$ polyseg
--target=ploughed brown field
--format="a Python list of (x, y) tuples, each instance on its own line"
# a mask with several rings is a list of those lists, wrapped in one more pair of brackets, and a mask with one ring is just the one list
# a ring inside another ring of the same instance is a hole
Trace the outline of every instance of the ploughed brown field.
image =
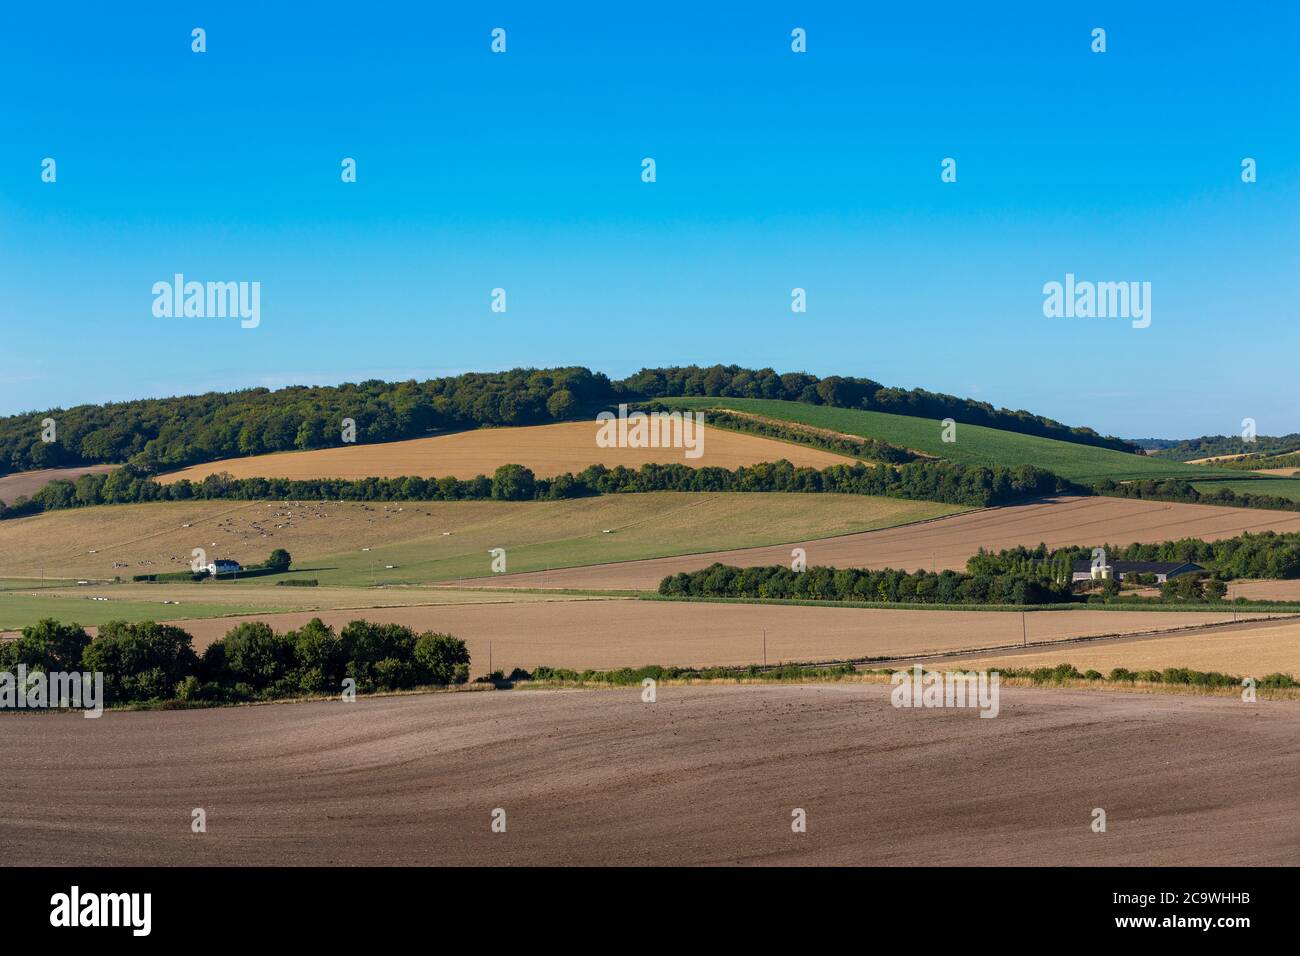
[(609, 600), (332, 610), (175, 621), (193, 636), (199, 651), (243, 620), (264, 620), (279, 632), (295, 628), (317, 616), (337, 629), (354, 619), (398, 623), (417, 629), (451, 633), (467, 642), (475, 676), (492, 670), (533, 669), (540, 664), (577, 669), (609, 669), (656, 664), (694, 667), (762, 664), (765, 638), (767, 663), (883, 658), (994, 647), (1086, 637), (1172, 630), (1233, 621), (1232, 612), (1119, 611), (1079, 610), (1029, 613), (1023, 616), (1012, 612), (916, 610)]
[(504, 462), (526, 465), (540, 478), (579, 472), (592, 464), (637, 468), (646, 463), (683, 464), (693, 467), (714, 466), (728, 468), (786, 459), (798, 466), (823, 468), (836, 464), (853, 463), (854, 459), (801, 445), (704, 426), (703, 455), (689, 459), (682, 448), (600, 448), (595, 441), (600, 426), (595, 420), (526, 427), (483, 429), (405, 441), (227, 459), (198, 465), (158, 477), (159, 482), (168, 483), (186, 478), (197, 483), (210, 474), (226, 472), (235, 477), (271, 477), (295, 479), (424, 476), (471, 478), (481, 474), (490, 476)]
[(966, 561), (982, 547), (991, 552), (1015, 546), (1121, 545), (1195, 537), (1212, 540), (1239, 535), (1246, 531), (1300, 531), (1300, 513), (1100, 497), (1063, 497), (1030, 504), (988, 509), (919, 524), (783, 545), (549, 571), (545, 576), (529, 573), (495, 576), (487, 582), (494, 586), (654, 590), (665, 575), (702, 568), (716, 561), (735, 566), (789, 565), (792, 547), (804, 547), (809, 566), (864, 567), (892, 567), (907, 570), (965, 569)]
[(106, 473), (120, 466), (111, 464), (102, 464), (56, 469), (45, 469), (14, 473), (0, 477), (0, 500), (9, 505), (14, 505), (19, 497), (30, 497), (47, 483), (58, 479), (75, 481), (79, 477), (86, 474)]
[[(0, 862), (94, 865), (377, 864), (502, 864), (1267, 865), (1300, 864), (1300, 822), (1293, 784), (1300, 770), (1298, 703), (1002, 687), (999, 717), (983, 720), (976, 710), (892, 708), (887, 684), (848, 684), (659, 686), (657, 703), (642, 704), (639, 687), (615, 691), (490, 691), (178, 712), (108, 713), (96, 721), (73, 715), (0, 717), (0, 746), (24, 759), (9, 761), (0, 793)], [(192, 809), (206, 810), (207, 833), (191, 833)], [(1107, 812), (1107, 833), (1090, 830), (1096, 806)], [(807, 832), (791, 832), (795, 807), (806, 811)], [(494, 809), (505, 810), (506, 833), (490, 829)]]

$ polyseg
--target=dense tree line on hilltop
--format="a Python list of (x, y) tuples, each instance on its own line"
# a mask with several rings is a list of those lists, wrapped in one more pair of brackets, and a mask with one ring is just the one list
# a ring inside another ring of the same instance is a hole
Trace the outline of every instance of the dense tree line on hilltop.
[[(282, 451), (343, 446), (343, 419), (355, 421), (357, 443), (386, 442), (481, 426), (519, 426), (569, 420), (618, 403), (669, 397), (694, 396), (770, 398), (954, 420), (1103, 447), (1133, 450), (1127, 443), (1039, 416), (918, 389), (903, 391), (861, 378), (827, 377), (725, 366), (647, 369), (618, 382), (584, 368), (526, 369), (393, 383), (375, 380), (329, 387), (292, 386), (274, 391), (263, 388), (38, 411), (0, 418), (0, 475), (15, 471), (105, 463), (128, 463), (150, 473), (221, 459)], [(42, 441), (43, 420), (54, 419), (56, 441)]]

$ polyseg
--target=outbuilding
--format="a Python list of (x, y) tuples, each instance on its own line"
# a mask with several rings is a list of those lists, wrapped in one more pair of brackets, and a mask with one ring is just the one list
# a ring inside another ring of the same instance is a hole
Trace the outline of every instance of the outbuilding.
[(1094, 564), (1089, 558), (1072, 562), (1072, 578), (1074, 582), (1111, 579), (1121, 580), (1134, 575), (1154, 575), (1157, 583), (1163, 583), (1170, 579), (1188, 574), (1204, 573), (1207, 569), (1197, 564), (1189, 562), (1111, 561), (1104, 561)]

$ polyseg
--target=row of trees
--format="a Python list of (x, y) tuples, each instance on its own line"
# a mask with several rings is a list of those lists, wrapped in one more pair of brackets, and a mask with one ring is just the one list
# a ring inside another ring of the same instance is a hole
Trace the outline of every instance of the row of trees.
[(107, 504), (206, 499), (406, 501), (459, 500), (551, 500), (605, 494), (661, 491), (850, 493), (983, 506), (1008, 503), (1080, 489), (1034, 466), (988, 467), (937, 461), (916, 461), (897, 468), (839, 464), (819, 470), (781, 461), (729, 469), (715, 467), (695, 468), (680, 464), (647, 464), (638, 469), (593, 465), (576, 475), (569, 473), (553, 478), (537, 478), (530, 469), (518, 464), (501, 465), (490, 479), (481, 475), (471, 479), (417, 477), (300, 480), (255, 478), (236, 479), (223, 472), (196, 484), (184, 479), (164, 485), (129, 467), (102, 474), (49, 482), (29, 500), (7, 507), (0, 502), (0, 519), (20, 517), (44, 511)]
[[(1266, 531), (1212, 541), (1195, 538), (1186, 538), (1158, 543), (1135, 543), (1124, 546), (1103, 545), (1110, 560), (1176, 562), (1198, 563), (1221, 579), (1283, 579), (1300, 577), (1300, 532), (1279, 533)], [(1046, 566), (1051, 573), (1076, 561), (1091, 558), (1093, 546), (1074, 546), (1051, 550), (1041, 543), (1035, 548), (1017, 547), (990, 554), (982, 549), (967, 561), (967, 570), (972, 573), (1016, 573), (1032, 566)]]
[[(832, 433), (807, 426), (756, 419), (721, 408), (704, 409), (710, 427), (719, 427), (806, 445), (835, 453), (888, 464), (899, 464), (916, 460), (918, 456), (909, 450), (877, 439)], [(650, 403), (647, 407), (653, 408), (659, 403)]]
[(317, 617), (298, 629), (279, 634), (263, 622), (242, 622), (199, 655), (194, 651), (191, 634), (176, 626), (152, 622), (132, 623), (117, 621), (104, 624), (93, 642), (81, 626), (48, 619), (23, 629), (20, 638), (0, 645), (0, 670), (11, 672), (21, 663), (30, 671), (103, 673), (106, 704), (179, 701), (238, 702), (343, 692), (345, 679), (354, 680), (357, 693), (463, 683), (468, 680), (470, 658), (464, 642), (450, 635), (430, 632), (418, 634), (405, 626), (354, 620), (337, 633)]
[[(973, 572), (878, 569), (811, 567), (800, 573), (784, 566), (741, 568), (716, 563), (704, 569), (667, 576), (659, 583), (658, 594), (671, 597), (712, 597), (948, 605), (1037, 605), (1066, 603), (1089, 599), (1074, 592), (1070, 579), (1050, 574), (1046, 565), (1028, 566), (1000, 572), (983, 565)], [(1190, 575), (1169, 580), (1161, 588), (1160, 601), (1170, 603), (1199, 603), (1220, 601), (1227, 591), (1224, 582)], [(1107, 580), (1098, 599), (1109, 602), (1120, 598), (1119, 581)]]
[(1063, 603), (1073, 600), (1071, 588), (1040, 575), (970, 574), (948, 570), (935, 573), (922, 570), (911, 572), (887, 568), (877, 570), (850, 568), (810, 567), (800, 573), (784, 566), (740, 568), (716, 563), (701, 570), (670, 575), (662, 580), (657, 592), (663, 596), (755, 598), (950, 605), (965, 604), (1024, 605)]
[[(982, 425), (1104, 447), (1134, 450), (1128, 443), (1023, 411), (1002, 410), (988, 404), (925, 391), (888, 388), (869, 379), (817, 376), (721, 366), (647, 369), (618, 382), (583, 367), (524, 369), (395, 383), (374, 380), (328, 387), (290, 387), (274, 391), (263, 388), (38, 411), (0, 418), (0, 475), (13, 471), (103, 463), (130, 463), (149, 473), (231, 457), (344, 445), (344, 419), (354, 421), (356, 442), (378, 443), (473, 427), (528, 425), (571, 419), (617, 403), (680, 396), (755, 397), (878, 410)], [(54, 419), (53, 441), (44, 441), (45, 419)]]
[[(607, 377), (584, 368), (561, 368), (544, 370), (518, 369), (506, 372), (394, 383), (373, 380), (333, 387), (290, 387), (273, 391), (264, 388), (48, 410), (0, 419), (0, 472), (101, 463), (129, 463), (148, 473), (225, 458), (288, 450), (306, 450), (344, 445), (344, 419), (353, 420), (356, 443), (379, 443), (480, 426), (530, 425), (565, 420), (606, 406), (616, 393)], [(53, 442), (43, 440), (45, 419), (54, 419)]]
[[(1300, 510), (1300, 502), (1290, 498), (1259, 493), (1238, 492), (1226, 486), (1216, 487), (1210, 491), (1202, 491), (1195, 485), (1181, 479), (1146, 480), (1125, 482), (1115, 482), (1109, 478), (1093, 484), (1092, 489), (1098, 494), (1115, 497), (1267, 509), (1295, 511)], [(1267, 487), (1266, 481), (1260, 480), (1260, 487)], [(1200, 482), (1207, 487), (1213, 482)]]

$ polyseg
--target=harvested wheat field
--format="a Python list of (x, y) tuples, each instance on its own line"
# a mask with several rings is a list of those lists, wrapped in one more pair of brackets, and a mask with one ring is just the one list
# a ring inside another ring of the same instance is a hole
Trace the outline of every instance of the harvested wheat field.
[(58, 511), (0, 523), (0, 577), (100, 579), (186, 570), (194, 547), (205, 548), (210, 558), (231, 558), (247, 565), (263, 561), (273, 548), (286, 548), (295, 558), (292, 576), (317, 578), (322, 585), (416, 584), (491, 572), (490, 548), (507, 548), (510, 568), (548, 568), (763, 544), (891, 526), (965, 512), (964, 506), (853, 495), (663, 492), (535, 502), (480, 501), (367, 503), (202, 501), (113, 506)]
[(728, 468), (786, 459), (798, 466), (821, 468), (856, 460), (802, 445), (704, 426), (703, 455), (688, 459), (683, 448), (600, 448), (596, 443), (598, 422), (587, 421), (523, 427), (480, 429), (422, 439), (228, 459), (194, 466), (158, 477), (165, 484), (185, 478), (197, 482), (211, 474), (226, 472), (236, 478), (257, 477), (300, 479), (326, 478), (359, 479), (369, 477), (429, 476), (469, 479), (481, 474), (490, 476), (501, 464), (514, 463), (529, 467), (539, 478), (579, 472), (593, 464), (638, 468), (645, 463), (682, 464), (693, 467), (714, 466)]
[(1300, 601), (1300, 579), (1290, 579), (1286, 580), (1240, 580), (1228, 583), (1228, 599), (1243, 597), (1249, 600), (1264, 601)]
[[(389, 864), (420, 865), (704, 864), (1045, 865), (1294, 865), (1300, 862), (1300, 823), (1293, 784), (1300, 770), (1300, 703), (1003, 687), (999, 717), (981, 720), (976, 711), (894, 709), (887, 684), (845, 684), (660, 686), (656, 704), (642, 704), (639, 687), (616, 691), (488, 691), (176, 712), (111, 712), (93, 721), (70, 715), (0, 718), (0, 745), (25, 757), (6, 768), (6, 786), (0, 789), (0, 864), (41, 861), (84, 865)], [(1091, 832), (1092, 807), (1107, 808), (1107, 833)], [(190, 833), (193, 807), (207, 810), (207, 833)], [(807, 811), (807, 833), (792, 833), (791, 809)], [(489, 829), (495, 808), (506, 812), (506, 833)]]
[(987, 509), (917, 525), (780, 546), (708, 553), (601, 567), (588, 567), (549, 572), (544, 585), (539, 574), (520, 574), (493, 578), (492, 586), (624, 589), (655, 589), (665, 575), (702, 568), (716, 561), (739, 566), (789, 564), (793, 545), (806, 548), (808, 564), (844, 567), (891, 567), (909, 570), (964, 569), (968, 558), (982, 548), (993, 551), (1016, 546), (1121, 545), (1196, 537), (1211, 540), (1239, 535), (1244, 531), (1300, 531), (1300, 513), (1097, 497), (1075, 498), (1065, 497), (1028, 504)]
[(532, 668), (542, 664), (583, 670), (654, 664), (685, 666), (742, 665), (764, 662), (764, 631), (768, 663), (880, 658), (1002, 646), (1092, 636), (1166, 630), (1232, 621), (1232, 612), (1190, 612), (1073, 610), (1029, 613), (1023, 616), (1013, 612), (916, 610), (613, 600), (609, 601), (384, 608), (361, 611), (329, 611), (174, 621), (192, 635), (199, 650), (221, 637), (240, 620), (264, 620), (280, 631), (298, 627), (316, 615), (337, 628), (357, 618), (450, 633), (467, 641), (474, 675), (488, 673), (489, 645), (493, 669)]
[(1226, 626), (1221, 628), (1148, 638), (1131, 638), (1061, 647), (1050, 650), (1004, 651), (974, 656), (955, 661), (942, 660), (941, 667), (973, 667), (984, 669), (995, 666), (1021, 668), (1072, 664), (1080, 671), (1093, 669), (1105, 674), (1115, 668), (1162, 670), (1169, 667), (1184, 667), (1204, 671), (1214, 671), (1258, 678), (1270, 673), (1287, 673), (1300, 679), (1300, 617)]
[(103, 464), (54, 469), (45, 469), (14, 473), (0, 477), (0, 501), (12, 506), (19, 497), (30, 497), (47, 483), (56, 480), (75, 480), (82, 475), (105, 473), (121, 466), (110, 464)]

